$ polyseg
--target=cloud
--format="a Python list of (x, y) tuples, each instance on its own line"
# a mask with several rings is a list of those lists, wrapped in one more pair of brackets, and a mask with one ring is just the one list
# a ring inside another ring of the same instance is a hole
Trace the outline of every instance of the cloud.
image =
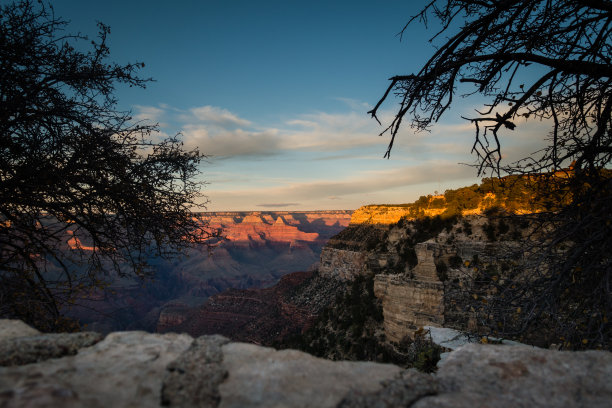
[(267, 203), (263, 204), (258, 204), (255, 206), (262, 207), (268, 207), (279, 208), (284, 207), (297, 206), (301, 204), (299, 203)]
[(266, 156), (276, 154), (281, 150), (280, 145), (281, 141), (278, 130), (274, 129), (269, 129), (260, 132), (252, 131), (246, 131), (241, 129), (229, 130), (220, 130), (210, 129), (204, 126), (198, 125), (186, 125), (182, 132), (185, 146), (189, 148), (193, 148), (198, 147), (201, 152), (214, 158), (219, 158), (223, 159), (241, 156)]
[[(413, 166), (403, 166), (386, 170), (358, 173), (345, 178), (326, 180), (311, 180), (299, 182), (291, 182), (265, 187), (258, 186), (237, 188), (232, 191), (223, 191), (212, 189), (207, 192), (213, 203), (220, 208), (225, 208), (233, 204), (236, 208), (248, 208), (251, 202), (277, 202), (282, 203), (287, 199), (311, 206), (315, 203), (321, 208), (327, 207), (326, 203), (337, 201), (339, 206), (359, 206), (354, 202), (362, 203), (367, 197), (376, 202), (384, 202), (386, 197), (390, 196), (389, 192), (395, 190), (404, 191), (402, 202), (412, 201), (419, 195), (430, 193), (439, 188), (433, 188), (429, 191), (422, 191), (422, 185), (429, 183), (439, 183), (443, 181), (447, 185), (454, 180), (474, 179), (474, 170), (470, 167), (442, 161), (434, 161)], [(414, 197), (408, 196), (406, 191), (412, 189), (420, 192)], [(268, 204), (258, 204), (263, 207)]]
[(223, 159), (242, 157), (268, 156), (290, 151), (306, 151), (321, 152), (340, 151), (368, 146), (381, 145), (381, 139), (374, 136), (379, 132), (378, 125), (364, 114), (355, 112), (337, 113), (326, 113), (322, 112), (298, 115), (284, 122), (271, 126), (255, 124), (223, 108), (207, 105), (188, 109), (175, 115), (175, 119), (179, 124), (185, 145), (190, 148), (198, 147), (203, 153)]
[(196, 107), (189, 110), (193, 117), (199, 121), (213, 124), (224, 128), (231, 127), (246, 127), (251, 125), (250, 121), (241, 118), (226, 109), (208, 105), (204, 106)]
[(344, 103), (352, 109), (357, 111), (361, 111), (365, 112), (369, 111), (372, 107), (368, 103), (351, 98), (339, 97), (333, 98)]
[(132, 116), (136, 121), (159, 122), (165, 113), (164, 109), (152, 106), (135, 105), (134, 108), (137, 113)]

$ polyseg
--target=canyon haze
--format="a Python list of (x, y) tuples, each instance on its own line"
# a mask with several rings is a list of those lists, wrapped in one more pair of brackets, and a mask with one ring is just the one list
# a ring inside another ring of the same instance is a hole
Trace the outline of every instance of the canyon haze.
[(196, 216), (209, 223), (210, 227), (221, 230), (223, 238), (216, 244), (211, 253), (205, 249), (191, 249), (182, 256), (169, 261), (158, 259), (150, 260), (154, 270), (154, 279), (146, 282), (116, 278), (112, 280), (109, 290), (92, 296), (70, 311), (71, 315), (91, 329), (103, 332), (132, 329), (154, 331), (159, 321), (172, 326), (174, 312), (203, 304), (210, 297), (231, 288), (243, 289), (268, 287), (276, 284), (283, 275), (292, 272), (309, 270), (318, 262), (322, 248), (329, 238), (348, 226), (353, 211), (334, 210), (330, 211), (297, 211), (217, 212), (201, 213)]

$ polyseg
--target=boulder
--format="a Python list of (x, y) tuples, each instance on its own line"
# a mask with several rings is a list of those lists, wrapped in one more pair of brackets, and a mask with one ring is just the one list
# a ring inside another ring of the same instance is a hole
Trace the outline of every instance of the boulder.
[(228, 372), (223, 363), (223, 353), (221, 347), (230, 341), (226, 338), (218, 335), (212, 336), (203, 336), (195, 340), (189, 349), (182, 354), (179, 358), (167, 366), (162, 389), (162, 405), (186, 408), (194, 407), (217, 407), (221, 399), (219, 385), (228, 377)]
[[(196, 339), (184, 334), (152, 334), (141, 332), (116, 332), (90, 347), (83, 343), (75, 348), (76, 355), (63, 355), (37, 362), (16, 359), (13, 366), (0, 367), (0, 407), (159, 407), (339, 407), (346, 408), (369, 407), (444, 407), (451, 408), (480, 406), (503, 407), (608, 407), (612, 397), (612, 353), (601, 351), (572, 352), (548, 350), (519, 345), (511, 347), (494, 345), (468, 344), (457, 348), (440, 364), (437, 374), (425, 374), (388, 364), (324, 360), (296, 350), (276, 350), (251, 344), (231, 342), (222, 336), (203, 336)], [(18, 341), (57, 350), (76, 335), (43, 335), (0, 319), (0, 327), (11, 327), (11, 338), (4, 333), (2, 344)], [(88, 333), (80, 333), (84, 339)]]
[(230, 343), (223, 346), (223, 364), (228, 372), (227, 380), (220, 384), (219, 389), (221, 397), (220, 408), (289, 407), (336, 407), (348, 393), (358, 391), (366, 393), (373, 393), (382, 389), (384, 380), (389, 380), (398, 376), (403, 369), (393, 365), (364, 362), (332, 361), (314, 357), (308, 354), (294, 350), (277, 350), (244, 343)]
[(55, 359), (50, 359), (39, 363), (10, 367), (0, 367), (0, 407), (7, 407), (128, 407), (147, 407), (160, 406), (162, 382), (167, 365), (178, 358), (194, 342), (190, 336), (173, 334), (157, 335), (140, 332), (111, 333), (102, 341), (90, 347), (81, 348), (76, 355)]
[(408, 407), (412, 404), (425, 396), (438, 394), (438, 384), (433, 376), (421, 373), (412, 369), (403, 372), (400, 377), (383, 383), (383, 388), (378, 391), (372, 393), (368, 393), (361, 391), (354, 391), (348, 394), (338, 406), (340, 408), (379, 408)]
[(513, 346), (468, 344), (451, 353), (440, 366), (436, 376), (440, 389), (439, 394), (420, 399), (413, 407), (418, 408), (446, 407), (451, 408), (488, 406), (501, 408), (506, 407), (557, 407), (609, 407), (612, 400), (612, 353), (601, 351), (572, 352), (568, 351), (555, 351), (524, 346)]
[(40, 334), (40, 332), (20, 320), (6, 319), (2, 319), (0, 322), (0, 341), (6, 339), (18, 337), (33, 336)]
[(18, 337), (0, 340), (0, 366), (7, 366), (20, 365), (43, 361), (48, 359), (61, 357), (76, 354), (81, 348), (90, 346), (102, 340), (103, 335), (95, 332), (82, 332), (80, 333), (55, 333), (24, 337)]

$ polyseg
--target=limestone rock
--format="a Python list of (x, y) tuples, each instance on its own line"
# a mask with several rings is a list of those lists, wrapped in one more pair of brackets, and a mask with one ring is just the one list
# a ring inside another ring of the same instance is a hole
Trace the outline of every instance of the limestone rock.
[(365, 393), (379, 391), (382, 387), (381, 381), (393, 379), (402, 371), (398, 366), (365, 362), (335, 362), (314, 357), (305, 353), (293, 350), (276, 350), (243, 343), (230, 343), (222, 347), (224, 355), (223, 363), (229, 374), (227, 380), (220, 385), (221, 402), (219, 408), (256, 407), (336, 407), (348, 392), (359, 390)]
[(374, 295), (382, 301), (385, 335), (389, 341), (400, 342), (406, 336), (412, 338), (416, 330), (427, 325), (444, 325), (444, 305), (443, 301), (444, 285), (440, 282), (412, 280), (401, 274), (391, 275), (382, 275), (376, 275), (374, 282)]
[(612, 387), (609, 382), (612, 377), (612, 353), (601, 351), (569, 352), (555, 351), (519, 346), (513, 347), (489, 345), (468, 344), (451, 353), (445, 361), (441, 364), (436, 376), (440, 386), (440, 394), (419, 400), (413, 407), (417, 408), (450, 407), (476, 407), (480, 406), (503, 407), (609, 407), (612, 400)]
[(355, 251), (325, 247), (322, 251), (320, 259), (319, 274), (324, 277), (338, 279), (342, 281), (348, 281), (352, 280), (359, 275), (364, 275), (367, 271), (367, 253), (362, 251)]
[(229, 339), (218, 335), (212, 336), (203, 336), (195, 340), (189, 349), (167, 367), (162, 390), (162, 404), (165, 405), (185, 408), (194, 407), (217, 407), (221, 399), (219, 391), (219, 384), (226, 379), (228, 373), (222, 363), (223, 357), (221, 346), (229, 342)]
[[(346, 408), (369, 407), (513, 407), (608, 407), (612, 397), (612, 353), (600, 351), (564, 352), (521, 346), (516, 347), (470, 344), (458, 348), (441, 364), (436, 374), (428, 375), (386, 364), (323, 360), (295, 350), (277, 350), (244, 343), (232, 343), (222, 336), (204, 336), (195, 340), (187, 335), (167, 334), (163, 335), (140, 332), (110, 333), (105, 339), (92, 346), (79, 348), (77, 354), (19, 366), (0, 367), (0, 407), (157, 407), (162, 405), (176, 407), (339, 407)], [(40, 335), (5, 338), (2, 342), (45, 337), (47, 342), (52, 343), (59, 337)]]
[(426, 281), (439, 282), (437, 274), (434, 256), (435, 253), (440, 251), (440, 245), (434, 242), (427, 241), (425, 242), (416, 244), (414, 248), (418, 259), (418, 263), (413, 271), (416, 280)]
[(60, 333), (42, 334), (34, 336), (24, 337), (18, 337), (0, 340), (0, 366), (7, 366), (22, 365), (46, 360), (52, 358), (57, 358), (69, 355), (73, 355), (77, 353), (80, 348), (91, 346), (103, 339), (103, 335), (95, 332), (82, 332), (80, 333)]
[(36, 407), (40, 406), (53, 407), (146, 407), (158, 406), (160, 401), (163, 375), (168, 364), (178, 358), (191, 344), (193, 340), (190, 336), (173, 334), (155, 335), (141, 332), (110, 333), (104, 340), (91, 347), (80, 349), (77, 355), (44, 361), (40, 363), (11, 367), (0, 367), (0, 407)]
[(367, 394), (361, 391), (357, 391), (349, 395), (340, 403), (339, 408), (377, 408), (408, 407), (416, 401), (425, 396), (437, 394), (438, 390), (437, 380), (430, 375), (424, 374), (414, 370), (405, 370), (399, 378), (385, 382), (382, 389), (376, 392)]
[(353, 212), (350, 223), (353, 224), (396, 224), (402, 217), (409, 216), (410, 212), (410, 208), (405, 206), (389, 206), (367, 205), (368, 206), (363, 206)]
[(31, 336), (35, 336), (41, 333), (20, 320), (2, 319), (0, 322), (0, 341), (6, 339), (18, 337)]

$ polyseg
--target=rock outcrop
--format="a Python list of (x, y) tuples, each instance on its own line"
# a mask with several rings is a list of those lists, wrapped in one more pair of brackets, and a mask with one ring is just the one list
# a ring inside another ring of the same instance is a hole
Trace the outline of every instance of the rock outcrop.
[(368, 256), (367, 252), (332, 248), (333, 247), (325, 247), (322, 251), (318, 270), (321, 275), (326, 277), (338, 279), (344, 281), (352, 280), (356, 276), (368, 273), (367, 264)]
[(444, 323), (444, 286), (442, 282), (424, 281), (407, 279), (402, 275), (378, 275), (375, 279), (374, 289), (376, 297), (382, 300), (384, 323), (383, 323), (385, 335), (388, 341), (399, 342), (405, 337), (413, 337), (415, 332), (421, 327), (431, 325), (441, 327)]
[[(205, 336), (194, 339), (187, 335), (123, 332), (110, 334), (96, 344), (79, 346), (77, 354), (26, 364), (0, 367), (0, 407), (156, 407), (160, 406), (183, 407), (464, 407), (484, 406), (505, 407), (608, 407), (612, 397), (612, 354), (604, 351), (566, 352), (537, 349), (523, 346), (515, 347), (469, 344), (451, 352), (433, 376), (387, 364), (323, 360), (295, 350), (278, 351), (250, 344), (231, 342), (222, 336)], [(8, 341), (26, 344), (37, 336), (27, 330), (7, 332), (2, 329), (15, 323), (0, 320), (0, 348)], [(48, 344), (52, 349), (56, 340), (49, 336)]]
[(368, 206), (354, 212), (350, 226), (330, 239), (322, 251), (319, 272), (323, 276), (346, 282), (363, 275), (374, 276), (374, 293), (382, 303), (385, 335), (388, 341), (399, 342), (405, 337), (413, 338), (415, 332), (424, 326), (447, 327), (461, 330), (478, 331), (476, 312), (465, 302), (469, 300), (468, 287), (479, 268), (499, 261), (496, 254), (511, 253), (511, 248), (516, 246), (516, 239), (528, 230), (521, 231), (518, 225), (507, 226), (506, 232), (493, 242), (488, 238), (487, 229), (490, 222), (486, 216), (470, 215), (458, 219), (453, 217), (433, 219), (426, 221), (404, 219), (396, 224), (388, 225), (376, 223), (357, 224), (356, 220), (366, 213), (371, 215), (370, 222), (381, 221), (376, 214), (398, 214), (407, 209), (399, 206), (396, 211), (387, 206)]
[(351, 218), (351, 224), (396, 224), (402, 217), (406, 217), (410, 215), (410, 206), (392, 206), (368, 205), (355, 210)]

